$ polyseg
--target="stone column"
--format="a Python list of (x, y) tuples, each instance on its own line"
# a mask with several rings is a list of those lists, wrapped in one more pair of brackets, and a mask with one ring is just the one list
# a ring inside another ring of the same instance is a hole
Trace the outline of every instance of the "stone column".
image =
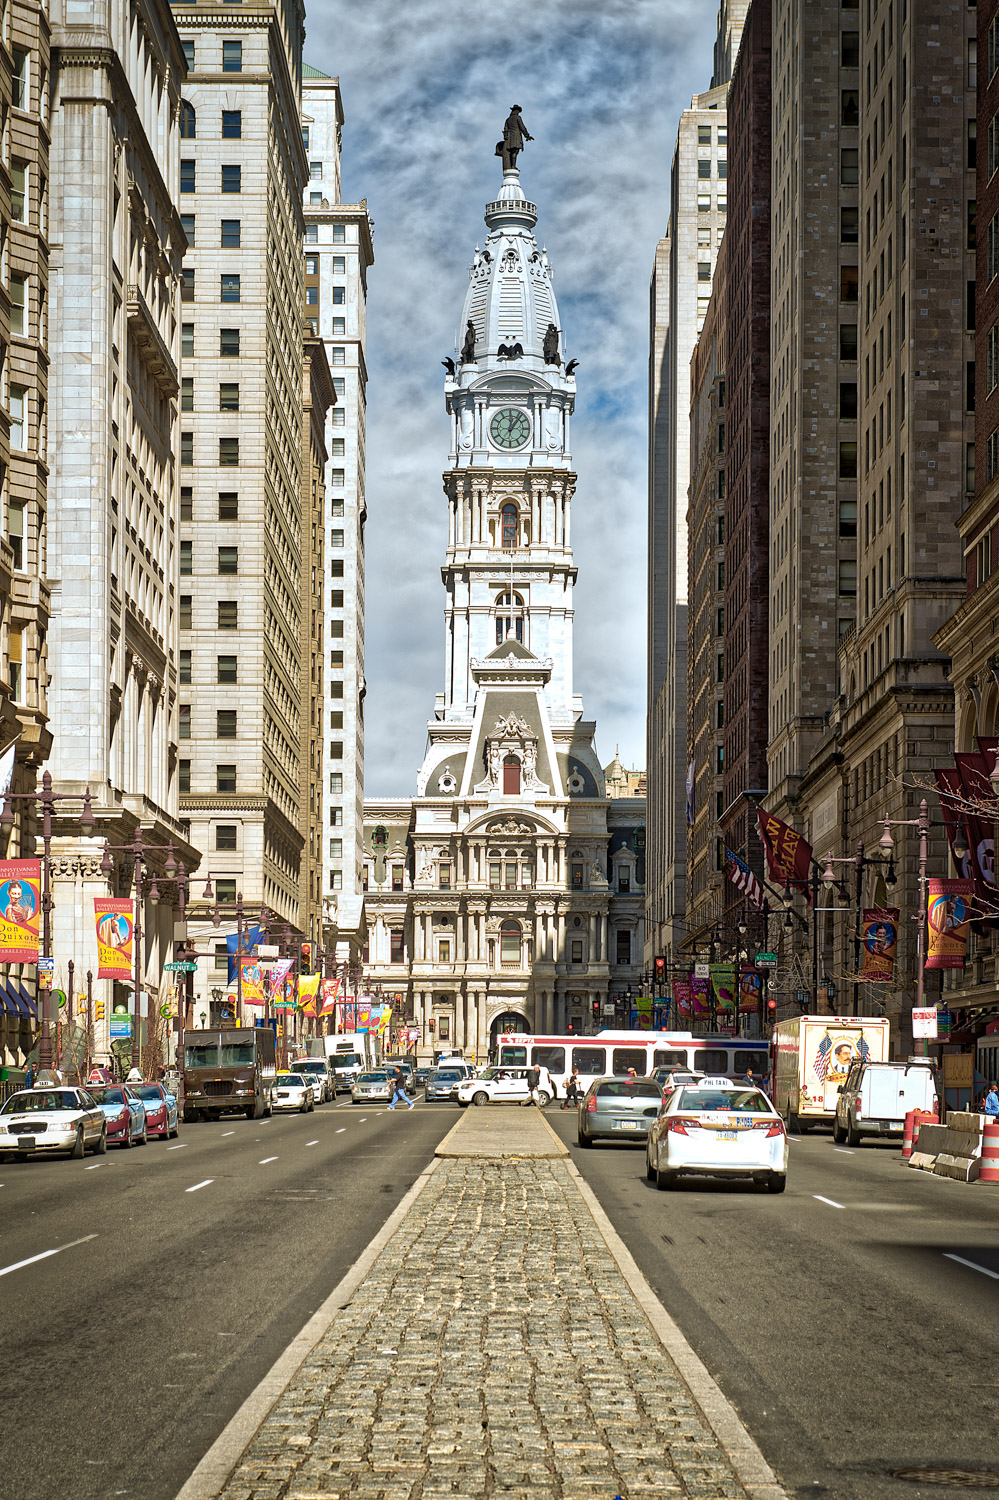
[(453, 996), (454, 1006), (454, 1045), (460, 1049), (464, 1049), (465, 1036), (464, 1013), (463, 997), (460, 991), (456, 991)]

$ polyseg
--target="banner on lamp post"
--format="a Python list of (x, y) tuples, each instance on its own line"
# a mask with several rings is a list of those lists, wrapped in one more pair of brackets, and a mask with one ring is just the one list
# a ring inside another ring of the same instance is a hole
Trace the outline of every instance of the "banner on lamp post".
[(862, 950), (863, 954), (861, 977), (864, 982), (891, 983), (893, 979), (896, 954), (900, 908), (871, 908), (863, 910)]
[(40, 860), (0, 861), (0, 963), (37, 963), (39, 956), (39, 928), (41, 907), (40, 884)]
[(98, 978), (129, 981), (132, 976), (134, 925), (134, 901), (130, 898), (99, 898), (94, 898), (95, 921), (98, 951)]
[(928, 881), (927, 936), (926, 969), (960, 968), (964, 966), (971, 913), (971, 901), (976, 882), (969, 879), (948, 880), (932, 878)]

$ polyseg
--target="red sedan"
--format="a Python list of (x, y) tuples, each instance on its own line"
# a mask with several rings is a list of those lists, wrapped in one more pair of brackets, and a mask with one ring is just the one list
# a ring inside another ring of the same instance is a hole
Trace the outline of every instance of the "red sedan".
[(178, 1134), (179, 1130), (177, 1098), (158, 1083), (131, 1084), (132, 1091), (143, 1103), (145, 1110), (147, 1131), (149, 1135), (167, 1139)]

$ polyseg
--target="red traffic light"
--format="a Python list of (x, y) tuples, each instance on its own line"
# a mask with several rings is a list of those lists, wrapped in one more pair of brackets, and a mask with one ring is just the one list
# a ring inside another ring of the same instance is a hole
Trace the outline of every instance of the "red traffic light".
[(311, 951), (312, 953), (311, 943), (302, 943), (300, 951), (303, 959), (307, 959), (311, 958)]
[(776, 1000), (771, 998), (766, 1003), (768, 1015), (772, 1017), (775, 1015), (777, 1006)]
[(654, 960), (655, 973), (657, 978), (664, 977), (666, 969), (666, 961), (665, 957), (657, 956)]

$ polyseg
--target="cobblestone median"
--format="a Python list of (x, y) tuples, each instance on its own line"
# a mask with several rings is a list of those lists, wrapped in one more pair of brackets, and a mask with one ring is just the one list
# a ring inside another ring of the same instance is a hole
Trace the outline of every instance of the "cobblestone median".
[(550, 1497), (555, 1500), (635, 1500), (639, 1497), (696, 1496), (711, 1500), (745, 1496), (720, 1447), (648, 1324), (564, 1165), (558, 1161), (491, 1162), (442, 1161), (406, 1219), (262, 1425), (222, 1493), (222, 1500), (436, 1500), (440, 1497)]

